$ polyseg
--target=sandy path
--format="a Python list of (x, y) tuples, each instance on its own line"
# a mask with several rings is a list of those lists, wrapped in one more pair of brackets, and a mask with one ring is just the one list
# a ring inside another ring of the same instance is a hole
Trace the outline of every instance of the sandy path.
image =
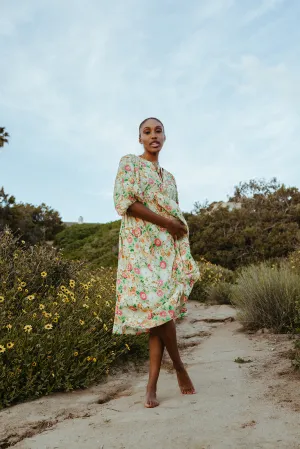
[[(189, 319), (179, 326), (180, 345), (186, 350), (184, 358), (199, 394), (192, 396), (182, 396), (179, 392), (174, 374), (168, 367), (168, 360), (164, 365), (159, 384), (160, 407), (150, 410), (142, 407), (147, 374), (123, 374), (104, 386), (97, 386), (86, 391), (54, 396), (8, 409), (0, 413), (0, 423), (4, 424), (5, 430), (0, 431), (0, 449), (12, 446), (17, 449), (136, 449), (178, 449), (300, 449), (300, 415), (296, 408), (276, 400), (277, 396), (268, 394), (277, 386), (273, 370), (266, 368), (275, 363), (274, 340), (269, 336), (248, 336), (238, 331), (239, 323), (225, 319), (235, 316), (234, 310), (225, 306), (206, 307), (191, 303)], [(105, 390), (116, 397), (101, 405), (96, 402), (100, 397), (105, 400)], [(251, 359), (252, 363), (239, 365), (233, 361), (238, 357)], [(299, 386), (299, 380), (289, 380), (291, 389)], [(23, 439), (14, 445), (13, 441), (20, 440), (20, 434)]]

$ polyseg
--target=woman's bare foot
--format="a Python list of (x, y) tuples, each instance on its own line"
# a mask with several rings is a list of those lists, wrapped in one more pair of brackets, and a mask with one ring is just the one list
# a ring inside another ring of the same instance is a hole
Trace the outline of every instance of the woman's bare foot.
[(185, 368), (183, 367), (176, 371), (179, 387), (181, 391), (181, 393), (186, 395), (195, 394), (196, 392), (192, 382)]
[(145, 406), (147, 408), (153, 408), (158, 406), (159, 404), (156, 397), (156, 389), (148, 386), (147, 389), (146, 395)]

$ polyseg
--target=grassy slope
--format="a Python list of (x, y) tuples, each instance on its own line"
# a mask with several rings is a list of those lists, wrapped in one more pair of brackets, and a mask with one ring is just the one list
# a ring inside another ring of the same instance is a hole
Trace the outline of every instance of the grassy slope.
[(62, 248), (65, 257), (75, 260), (85, 260), (90, 262), (95, 267), (105, 266), (103, 267), (117, 266), (118, 243), (120, 220), (104, 224), (76, 224), (67, 228), (56, 236), (55, 243), (58, 247)]

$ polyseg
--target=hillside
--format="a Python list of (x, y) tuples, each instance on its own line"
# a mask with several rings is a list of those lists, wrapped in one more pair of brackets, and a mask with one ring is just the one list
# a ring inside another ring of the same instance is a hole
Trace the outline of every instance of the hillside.
[(93, 267), (108, 266), (117, 266), (118, 243), (120, 220), (103, 224), (75, 224), (66, 228), (61, 232), (56, 235), (55, 241), (55, 245), (61, 248), (66, 258), (76, 260), (85, 260), (91, 263)]

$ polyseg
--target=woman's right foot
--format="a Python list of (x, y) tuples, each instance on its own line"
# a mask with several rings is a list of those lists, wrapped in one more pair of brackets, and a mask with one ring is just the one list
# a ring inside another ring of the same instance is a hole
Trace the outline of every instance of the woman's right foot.
[(145, 406), (147, 408), (153, 408), (158, 406), (159, 404), (159, 403), (156, 397), (156, 389), (148, 386), (147, 389), (146, 395)]
[(183, 367), (182, 367), (176, 371), (179, 387), (180, 389), (182, 394), (186, 395), (195, 394), (196, 392), (192, 382), (185, 368)]

